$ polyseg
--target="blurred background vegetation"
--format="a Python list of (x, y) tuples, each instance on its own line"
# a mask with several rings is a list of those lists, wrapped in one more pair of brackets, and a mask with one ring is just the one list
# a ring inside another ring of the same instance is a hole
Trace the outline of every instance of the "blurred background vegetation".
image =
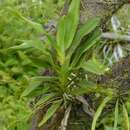
[[(34, 39), (34, 41), (37, 41), (41, 34), (40, 33), (35, 31), (34, 27), (30, 26), (30, 24), (24, 20), (19, 17), (19, 15), (31, 21), (39, 23), (43, 27), (51, 19), (57, 19), (59, 15), (59, 11), (62, 7), (64, 3), (64, 0), (0, 0), (0, 130), (27, 130), (29, 125), (28, 120), (30, 113), (31, 115), (31, 110), (27, 101), (27, 99), (20, 98), (21, 94), (28, 84), (29, 80), (30, 77), (36, 74), (40, 74), (42, 71), (42, 67), (37, 66), (37, 61), (33, 63), (29, 57), (28, 56), (27, 52), (22, 51), (24, 50), (18, 51), (9, 51), (8, 48), (12, 46), (17, 45), (21, 43), (21, 40), (30, 39)], [(31, 53), (34, 57), (34, 58), (40, 55), (40, 53), (32, 54), (32, 50), (29, 51), (31, 57)]]

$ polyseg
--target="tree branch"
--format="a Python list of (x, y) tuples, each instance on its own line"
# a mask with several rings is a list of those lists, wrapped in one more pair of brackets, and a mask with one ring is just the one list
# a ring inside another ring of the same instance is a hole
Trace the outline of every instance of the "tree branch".
[(109, 32), (105, 32), (107, 33), (102, 33), (102, 37), (101, 35), (102, 39), (114, 40), (125, 41), (130, 42), (130, 36), (128, 35), (122, 35), (115, 33)]

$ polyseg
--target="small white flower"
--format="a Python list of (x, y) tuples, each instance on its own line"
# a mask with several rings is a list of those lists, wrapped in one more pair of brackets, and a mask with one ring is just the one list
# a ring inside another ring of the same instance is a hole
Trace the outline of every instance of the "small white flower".
[(110, 45), (105, 45), (103, 49), (103, 52), (104, 58), (107, 58), (112, 48), (112, 46)]
[(121, 27), (121, 23), (120, 22), (116, 16), (112, 16), (111, 21), (112, 27), (114, 32), (118, 32), (119, 31)]
[(123, 52), (122, 48), (120, 44), (116, 44), (118, 45), (114, 47), (114, 50), (113, 54), (116, 61), (120, 61), (118, 60), (123, 57)]
[(123, 52), (122, 47), (119, 43), (117, 46), (117, 51), (120, 59), (121, 58), (123, 57)]

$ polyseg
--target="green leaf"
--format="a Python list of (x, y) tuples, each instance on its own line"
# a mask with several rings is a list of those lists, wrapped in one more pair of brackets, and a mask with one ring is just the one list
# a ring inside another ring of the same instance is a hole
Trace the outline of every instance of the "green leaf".
[(78, 62), (79, 61), (81, 56), (85, 53), (95, 44), (100, 40), (100, 32), (101, 31), (97, 30), (91, 35), (91, 37), (87, 39), (84, 43), (80, 44), (80, 46), (78, 47), (73, 55), (75, 56), (73, 57), (71, 65), (74, 66), (76, 66)]
[(75, 0), (72, 0), (69, 11), (67, 16), (63, 16), (60, 21), (58, 26), (57, 37), (57, 44), (61, 50), (62, 53), (65, 52), (66, 49), (68, 49), (72, 42), (76, 31), (79, 20), (79, 12), (80, 0), (77, 0), (75, 3)]
[(38, 32), (41, 33), (42, 32), (46, 33), (41, 24), (34, 22), (29, 19), (28, 19), (21, 14), (17, 11), (9, 7), (8, 8), (8, 9), (10, 12), (11, 13), (16, 17), (26, 22), (27, 23)]
[(130, 101), (129, 99), (126, 103), (128, 112), (129, 115), (130, 113)]
[(48, 81), (52, 82), (56, 79), (54, 77), (46, 76), (40, 76), (38, 77), (34, 77), (30, 79), (29, 85), (22, 94), (22, 97), (24, 97), (28, 95), (33, 91), (40, 85), (41, 85), (41, 83), (45, 81), (50, 82)]
[(39, 124), (38, 126), (40, 127), (46, 123), (55, 113), (60, 106), (62, 102), (62, 100), (60, 100), (53, 102), (53, 103), (49, 109), (47, 111), (42, 120)]
[(43, 43), (39, 40), (33, 39), (35, 40), (22, 40), (23, 43), (19, 45), (13, 46), (7, 49), (10, 51), (11, 50), (20, 50), (23, 49), (21, 50), (32, 48), (36, 49), (42, 52), (43, 53), (45, 53), (45, 50), (44, 43)]
[(111, 97), (106, 97), (102, 102), (98, 108), (94, 116), (92, 124), (91, 130), (95, 130), (96, 126), (96, 123), (103, 110), (106, 105), (106, 103), (110, 101), (111, 99)]
[(55, 96), (55, 94), (53, 93), (49, 94), (47, 94), (43, 95), (41, 99), (36, 103), (35, 107), (37, 107), (42, 104), (42, 105), (49, 100)]
[(82, 96), (84, 94), (96, 93), (103, 94), (108, 96), (112, 96), (113, 94), (113, 90), (109, 88), (107, 89), (101, 86), (99, 86), (96, 84), (92, 82), (86, 80), (82, 80), (81, 82), (77, 84), (79, 87), (75, 88), (71, 91), (71, 94), (77, 96)]
[(105, 126), (105, 129), (103, 130), (113, 130), (113, 127)]
[(49, 92), (50, 86), (40, 86), (38, 87), (33, 91), (31, 92), (27, 95), (30, 99), (31, 98), (38, 97), (39, 95), (43, 95)]
[(79, 21), (79, 14), (80, 0), (75, 0), (77, 1), (73, 0), (72, 0), (69, 10), (66, 20), (66, 28), (65, 43), (65, 49), (68, 49), (70, 46), (72, 42), (76, 32)]
[(109, 68), (104, 65), (97, 60), (98, 59), (93, 58), (89, 60), (81, 65), (81, 69), (82, 68), (87, 71), (95, 74), (100, 75), (104, 74), (105, 72), (109, 70)]
[(97, 90), (97, 85), (91, 82), (86, 80), (87, 81), (83, 81), (77, 85), (81, 86), (78, 88), (73, 89), (71, 93), (72, 94), (76, 96), (78, 95), (82, 95), (88, 93), (95, 92), (96, 88)]
[(28, 95), (39, 86), (42, 82), (40, 79), (40, 81), (38, 80), (32, 80), (31, 78), (29, 85), (22, 94), (22, 97), (24, 97)]
[(115, 108), (115, 112), (114, 125), (114, 130), (119, 130), (117, 129), (119, 114), (118, 116), (119, 113), (119, 109), (118, 111), (119, 107), (118, 109), (119, 105), (118, 107), (119, 103), (119, 101), (117, 100)]
[(79, 45), (83, 37), (87, 35), (93, 31), (98, 25), (100, 20), (99, 18), (94, 18), (87, 20), (87, 22), (79, 27), (79, 30), (77, 31), (72, 44), (69, 50), (68, 55), (69, 56), (73, 55), (71, 54), (74, 53), (76, 49)]
[(29, 40), (25, 40), (22, 42), (29, 44), (30, 46), (31, 47), (32, 47), (41, 51), (42, 52), (44, 52), (45, 47), (44, 49), (44, 43), (43, 43), (39, 40), (33, 40), (35, 41)]
[(42, 55), (38, 57), (30, 57), (30, 59), (33, 63), (34, 65), (35, 63), (35, 66), (43, 68), (51, 68), (52, 66), (51, 65), (52, 61), (51, 63), (49, 56)]
[(126, 108), (124, 104), (123, 105), (123, 123), (122, 123), (125, 130), (130, 130), (130, 125), (128, 113)]
[(31, 44), (26, 43), (22, 43), (22, 44), (10, 47), (10, 48), (7, 49), (10, 50), (14, 50), (27, 49), (33, 47), (29, 45)]
[(65, 30), (66, 32), (65, 28), (65, 24), (66, 20), (65, 22), (65, 16), (63, 16), (60, 20), (58, 27), (57, 36), (57, 46), (58, 46), (60, 50), (59, 51), (63, 53), (64, 53), (65, 49), (64, 51), (65, 48), (64, 46), (65, 38), (65, 32), (66, 34)]

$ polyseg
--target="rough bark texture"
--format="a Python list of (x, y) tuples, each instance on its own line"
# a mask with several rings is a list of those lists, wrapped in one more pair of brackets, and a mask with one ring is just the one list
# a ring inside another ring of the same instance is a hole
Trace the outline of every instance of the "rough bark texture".
[[(81, 7), (80, 20), (82, 24), (90, 18), (95, 17), (100, 17), (101, 19), (101, 26), (103, 26), (112, 15), (113, 14), (125, 4), (128, 3), (128, 0), (81, 0)], [(118, 65), (118, 64), (114, 67), (113, 72), (115, 72), (115, 74), (113, 73), (110, 79), (109, 74), (109, 76), (103, 77), (106, 82), (107, 79), (111, 83), (114, 78), (117, 82), (113, 82), (116, 83), (120, 80), (120, 85), (124, 85), (128, 87), (129, 85), (129, 79), (127, 83), (128, 75), (123, 79), (125, 69), (123, 69), (124, 63), (126, 65), (124, 66), (128, 68), (127, 64), (128, 65), (130, 66), (129, 61), (126, 57), (122, 63)], [(31, 127), (30, 130), (57, 130), (55, 129), (49, 128), (49, 126), (47, 127), (41, 128), (37, 128), (36, 125), (38, 121), (39, 121), (41, 117), (40, 115), (44, 115), (44, 111), (42, 112), (41, 113), (41, 109), (38, 114), (35, 117), (37, 118), (33, 119), (32, 129)], [(83, 128), (73, 128), (71, 127), (66, 130), (80, 130)], [(118, 71), (122, 69), (124, 70), (124, 71)], [(120, 78), (118, 78), (118, 75), (120, 74)], [(83, 111), (82, 113), (81, 111), (81, 116), (83, 112), (83, 116), (84, 115)], [(66, 10), (67, 6), (65, 6), (65, 10)], [(52, 122), (51, 125), (53, 125)], [(129, 57), (128, 59), (130, 59)], [(119, 74), (117, 74), (118, 72)], [(119, 80), (116, 80), (117, 79)], [(86, 121), (86, 118), (85, 119)], [(55, 124), (55, 121), (54, 122)]]
[(109, 20), (112, 15), (113, 14), (119, 10), (123, 5), (128, 3), (128, 0), (81, 0), (81, 23), (85, 23), (83, 22), (87, 21), (87, 19), (94, 17), (100, 17), (102, 22), (104, 23), (107, 22), (108, 18)]
[[(110, 19), (112, 15), (118, 11), (124, 4), (126, 4), (130, 3), (129, 0), (81, 0), (80, 18), (80, 23), (83, 24), (89, 19), (95, 17), (100, 17), (101, 21), (101, 22), (100, 26), (101, 24), (102, 29), (104, 29), (108, 20)], [(63, 10), (61, 11), (61, 15), (66, 14), (69, 6), (69, 4), (71, 0), (66, 0)]]
[(116, 93), (117, 93), (116, 95), (120, 97), (125, 99), (126, 97), (127, 99), (127, 95), (130, 94), (130, 55), (129, 55), (126, 57), (121, 59), (120, 61), (113, 65), (111, 72), (101, 77), (100, 76), (99, 83), (103, 85), (103, 84), (108, 87), (115, 88), (116, 88)]

